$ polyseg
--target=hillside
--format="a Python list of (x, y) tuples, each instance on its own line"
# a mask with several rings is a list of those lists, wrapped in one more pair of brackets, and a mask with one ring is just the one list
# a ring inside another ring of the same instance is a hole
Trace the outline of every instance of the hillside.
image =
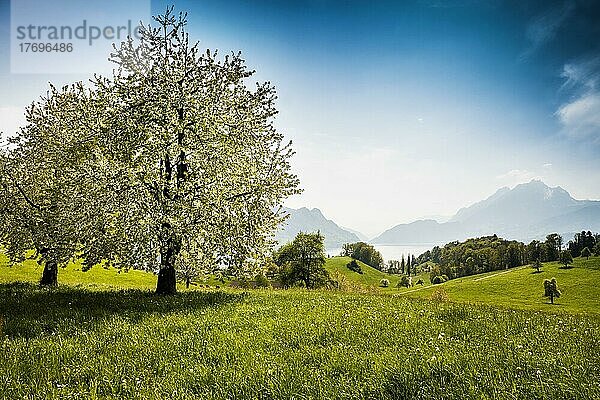
[(309, 209), (304, 207), (299, 209), (284, 208), (284, 210), (289, 216), (277, 232), (275, 238), (281, 245), (291, 241), (300, 232), (314, 232), (319, 231), (324, 236), (326, 249), (338, 249), (345, 243), (359, 242), (359, 238), (356, 234), (343, 229), (334, 222), (326, 218), (318, 208)]
[(432, 243), (441, 243), (450, 241), (450, 238), (458, 238), (462, 239), (461, 228), (459, 223), (439, 223), (434, 220), (421, 220), (406, 224), (401, 224), (397, 225), (392, 228), (387, 230), (371, 241), (375, 244), (391, 244)]
[[(442, 288), (448, 295), (451, 301), (486, 304), (505, 307), (557, 312), (600, 314), (600, 289), (598, 285), (600, 281), (600, 257), (590, 257), (589, 260), (578, 258), (574, 260), (573, 268), (563, 270), (557, 262), (545, 263), (540, 273), (536, 273), (530, 266), (524, 266), (502, 271), (498, 271), (451, 280), (443, 284), (431, 286), (421, 289), (403, 290), (406, 296), (418, 298), (429, 298), (435, 288)], [(562, 296), (552, 305), (548, 304), (548, 300), (543, 297), (543, 280), (556, 277)]]
[(548, 233), (556, 232), (570, 238), (573, 233), (585, 230), (600, 231), (600, 201), (574, 199), (567, 191), (560, 187), (551, 188), (538, 180), (533, 180), (529, 183), (517, 185), (513, 189), (502, 188), (486, 199), (461, 209), (446, 224), (430, 220), (424, 220), (394, 226), (371, 241), (377, 244), (400, 244), (425, 242), (429, 243), (436, 242), (443, 243), (473, 237), (495, 234), (510, 239), (528, 242), (533, 239), (543, 239)]
[(387, 274), (380, 271), (360, 261), (357, 261), (363, 273), (362, 274), (349, 270), (346, 265), (352, 260), (350, 257), (331, 257), (326, 260), (325, 268), (327, 269), (331, 276), (335, 277), (336, 272), (340, 274), (351, 281), (367, 286), (378, 287), (380, 284), (381, 279), (388, 279), (390, 282), (390, 287), (395, 287), (399, 279), (399, 276)]
[[(412, 279), (415, 283), (420, 277), (426, 283), (422, 286), (415, 286), (411, 288), (395, 288), (400, 276), (387, 274), (359, 262), (364, 274), (359, 274), (348, 269), (345, 265), (350, 261), (350, 257), (334, 257), (327, 260), (326, 269), (334, 276), (337, 271), (347, 279), (362, 285), (375, 287), (379, 286), (379, 281), (384, 278), (390, 280), (390, 287), (386, 289), (380, 288), (384, 292), (417, 298), (428, 299), (434, 290), (441, 288), (445, 290), (451, 301), (484, 304), (505, 307), (555, 312), (560, 311), (578, 313), (600, 314), (600, 290), (597, 285), (600, 280), (600, 257), (591, 257), (587, 260), (582, 258), (576, 258), (572, 268), (563, 270), (557, 262), (545, 263), (541, 272), (537, 273), (528, 265), (506, 270), (496, 271), (452, 280), (441, 285), (430, 285), (428, 273), (422, 273)], [(563, 296), (557, 299), (554, 306), (547, 304), (548, 300), (543, 297), (543, 280), (556, 277)]]

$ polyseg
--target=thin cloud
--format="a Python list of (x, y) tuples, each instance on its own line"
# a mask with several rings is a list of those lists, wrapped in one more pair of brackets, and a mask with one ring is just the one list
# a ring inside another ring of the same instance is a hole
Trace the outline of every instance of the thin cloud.
[(529, 58), (540, 48), (555, 37), (559, 29), (572, 14), (575, 9), (575, 2), (567, 1), (560, 6), (552, 9), (544, 13), (537, 16), (530, 21), (526, 29), (526, 37), (528, 42), (528, 46), (520, 57), (521, 61)]
[(565, 104), (560, 107), (556, 113), (567, 134), (570, 136), (578, 138), (589, 138), (596, 143), (600, 143), (600, 93), (596, 92), (592, 92), (584, 95), (571, 102)]
[(596, 56), (584, 58), (578, 61), (566, 63), (560, 76), (566, 80), (562, 85), (562, 89), (576, 89), (595, 90), (598, 88), (600, 81), (600, 55), (596, 55)]
[(600, 55), (596, 55), (576, 62), (571, 62), (564, 65), (561, 75), (565, 80), (562, 89), (567, 90), (573, 93), (570, 100), (562, 104), (557, 110), (555, 114), (562, 126), (564, 133), (571, 137), (579, 139), (591, 140), (593, 143), (600, 144)]

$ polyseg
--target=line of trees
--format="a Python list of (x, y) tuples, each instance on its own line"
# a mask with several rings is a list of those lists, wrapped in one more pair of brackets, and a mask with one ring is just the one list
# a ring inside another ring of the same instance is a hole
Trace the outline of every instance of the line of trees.
[[(589, 247), (599, 250), (598, 241), (599, 235), (588, 232), (577, 233), (573, 240), (568, 243), (568, 249), (563, 249), (563, 238), (557, 233), (548, 234), (545, 241), (532, 240), (528, 245), (515, 240), (509, 241), (495, 235), (469, 239), (463, 242), (455, 241), (447, 244), (441, 248), (437, 246), (417, 257), (416, 263), (420, 264), (431, 261), (435, 264), (430, 273), (432, 279), (437, 276), (446, 275), (449, 279), (530, 264), (539, 270), (543, 262), (559, 261), (566, 266), (572, 262), (572, 253), (578, 249), (573, 256), (588, 256), (592, 254)], [(600, 255), (600, 251), (595, 254)]]
[(469, 239), (463, 242), (454, 241), (447, 244), (439, 251), (439, 255), (434, 259), (433, 257), (429, 260), (425, 257), (420, 258), (423, 261), (434, 261), (437, 265), (432, 270), (430, 274), (432, 279), (436, 276), (446, 275), (449, 279), (501, 269), (514, 267), (525, 263), (526, 257), (526, 245), (517, 241), (511, 241), (505, 240), (494, 235), (478, 238)]
[(385, 272), (392, 274), (405, 274), (409, 276), (417, 274), (417, 266), (420, 264), (414, 254), (412, 255), (408, 254), (405, 261), (404, 253), (401, 257), (401, 260), (389, 260), (386, 265)]
[(593, 253), (600, 256), (600, 234), (594, 234), (590, 231), (583, 231), (580, 233), (576, 233), (571, 241), (568, 242), (567, 246), (573, 257), (581, 257), (579, 256), (589, 257)]

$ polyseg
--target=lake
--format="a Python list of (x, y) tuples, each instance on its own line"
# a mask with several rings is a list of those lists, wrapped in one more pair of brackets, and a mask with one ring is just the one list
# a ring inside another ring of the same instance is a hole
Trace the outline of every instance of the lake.
[[(405, 258), (407, 258), (408, 254), (418, 256), (428, 250), (430, 250), (437, 245), (441, 247), (444, 244), (436, 243), (418, 243), (416, 244), (388, 245), (381, 245), (377, 244), (373, 245), (382, 255), (385, 261), (394, 260), (400, 260), (403, 254)], [(340, 254), (341, 248), (335, 249), (327, 249), (326, 253), (331, 256), (336, 256)]]

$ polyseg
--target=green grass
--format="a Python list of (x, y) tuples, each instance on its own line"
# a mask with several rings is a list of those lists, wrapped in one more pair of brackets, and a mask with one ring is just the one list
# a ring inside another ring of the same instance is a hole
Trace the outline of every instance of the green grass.
[[(452, 301), (471, 303), (482, 303), (514, 308), (548, 311), (563, 311), (573, 313), (585, 313), (596, 314), (600, 313), (600, 257), (591, 257), (587, 260), (583, 258), (575, 258), (572, 268), (562, 270), (560, 263), (545, 263), (540, 273), (528, 266), (514, 268), (510, 270), (498, 271), (452, 280), (440, 285), (431, 286), (422, 290), (406, 291), (406, 296), (422, 298), (428, 298), (436, 286), (444, 289)], [(543, 280), (556, 277), (562, 295), (559, 299), (555, 299), (555, 305), (550, 305), (548, 299), (543, 297)]]
[[(106, 269), (97, 265), (87, 272), (83, 272), (79, 263), (71, 263), (65, 268), (58, 269), (58, 278), (59, 284), (74, 285), (82, 285), (89, 289), (123, 288), (151, 289), (156, 287), (156, 275), (136, 270), (120, 271), (112, 268)], [(17, 281), (26, 282), (38, 282), (42, 274), (43, 266), (38, 265), (35, 260), (27, 260), (21, 264), (13, 266), (8, 266), (3, 255), (0, 254), (0, 282), (13, 282)]]
[(368, 286), (378, 287), (381, 279), (386, 279), (390, 280), (390, 286), (395, 285), (399, 279), (397, 276), (386, 274), (360, 261), (356, 261), (360, 267), (363, 273), (362, 274), (352, 271), (346, 266), (352, 259), (349, 257), (338, 256), (329, 258), (326, 261), (325, 267), (331, 275), (338, 273), (355, 282)]
[(600, 319), (593, 317), (539, 313), (460, 304), (426, 302), (391, 296), (322, 292), (261, 290), (248, 293), (231, 291), (189, 291), (173, 297), (159, 297), (142, 290), (114, 291), (92, 291), (64, 286), (54, 290), (41, 290), (32, 284), (1, 284), (0, 289), (0, 314), (4, 322), (0, 348), (0, 399), (117, 398), (148, 399), (232, 399), (253, 398), (276, 399), (343, 399), (347, 398), (368, 399), (588, 399), (600, 397), (600, 355)]
[[(356, 261), (360, 266), (363, 273), (362, 274), (349, 270), (346, 265), (352, 260), (350, 257), (332, 257), (327, 259), (325, 267), (331, 275), (335, 277), (335, 273), (339, 273), (349, 280), (365, 286), (378, 288), (385, 292), (392, 292), (396, 293), (400, 290), (407, 290), (404, 288), (400, 289), (395, 287), (400, 279), (400, 275), (395, 275), (384, 273), (360, 261)], [(422, 278), (426, 285), (429, 285), (429, 280), (426, 274), (422, 274), (413, 277), (413, 283), (417, 282), (419, 278)], [(391, 285), (387, 288), (379, 288), (381, 279), (388, 279)]]
[[(368, 294), (331, 291), (206, 289), (182, 292), (171, 298), (153, 295), (156, 276), (138, 271), (122, 272), (97, 268), (82, 273), (75, 264), (59, 272), (60, 287), (42, 290), (35, 284), (42, 270), (33, 262), (0, 270), (0, 317), (0, 399), (126, 398), (139, 399), (243, 399), (248, 398), (295, 399), (585, 399), (600, 398), (600, 316), (591, 311), (599, 299), (594, 289), (600, 270), (600, 258), (587, 260), (577, 259), (573, 269), (559, 270), (556, 264), (546, 264), (541, 274), (532, 274), (530, 268), (512, 270), (504, 275), (487, 274), (441, 284), (455, 302), (434, 302), (410, 297), (428, 297), (433, 287), (415, 291), (392, 288)], [(356, 276), (344, 266), (350, 260), (329, 258), (327, 268), (368, 285), (377, 285), (383, 276), (394, 284), (398, 280), (361, 264), (364, 274)], [(564, 293), (557, 306), (546, 305), (541, 297), (541, 280), (555, 275)], [(503, 306), (542, 310), (514, 310)], [(500, 306), (468, 304), (487, 302)]]
[[(152, 273), (135, 270), (120, 270), (112, 268), (104, 268), (101, 266), (95, 266), (88, 271), (82, 271), (81, 264), (77, 262), (68, 264), (65, 268), (60, 268), (58, 272), (58, 283), (73, 286), (79, 286), (91, 290), (116, 289), (145, 289), (152, 290), (156, 288), (157, 276)], [(39, 282), (43, 269), (35, 260), (27, 260), (20, 264), (10, 266), (6, 257), (0, 251), (0, 283), (21, 282)], [(223, 284), (213, 277), (210, 277), (202, 283), (212, 286), (219, 286)], [(178, 290), (185, 290), (184, 284), (178, 284)], [(196, 289), (192, 285), (190, 289)]]

